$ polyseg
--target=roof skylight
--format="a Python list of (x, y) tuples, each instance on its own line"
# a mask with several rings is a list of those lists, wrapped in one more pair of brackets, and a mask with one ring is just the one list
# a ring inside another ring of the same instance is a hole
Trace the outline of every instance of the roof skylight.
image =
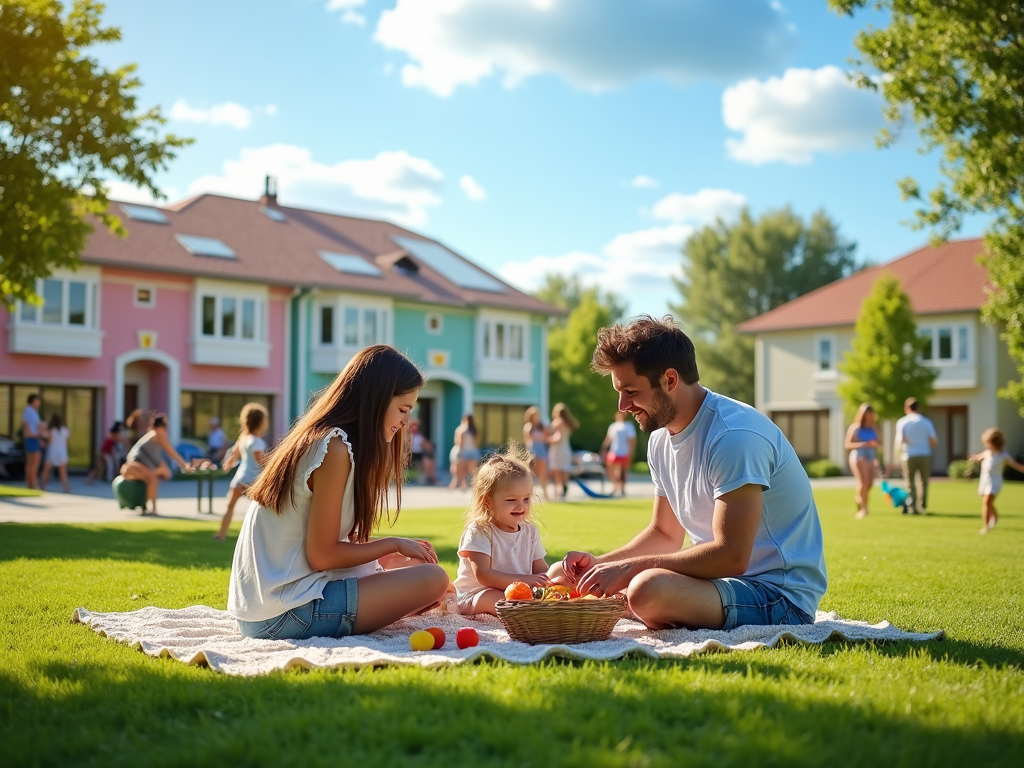
[(263, 214), (275, 222), (283, 223), (287, 223), (288, 219), (280, 210), (266, 206), (261, 206), (260, 209)]
[(164, 224), (168, 224), (168, 219), (161, 211), (155, 208), (145, 206), (128, 204), (120, 204), (121, 209), (130, 219), (144, 222)]
[(197, 256), (205, 256), (221, 258), (236, 258), (236, 254), (232, 249), (219, 239), (198, 236), (179, 234), (175, 233), (174, 238), (190, 253)]
[(437, 244), (417, 239), (393, 236), (392, 240), (403, 249), (441, 275), (462, 288), (492, 292), (504, 292), (506, 287), (489, 275), (458, 257), (448, 250)]
[(379, 268), (359, 255), (320, 251), (319, 256), (337, 271), (350, 274), (379, 277), (382, 273)]

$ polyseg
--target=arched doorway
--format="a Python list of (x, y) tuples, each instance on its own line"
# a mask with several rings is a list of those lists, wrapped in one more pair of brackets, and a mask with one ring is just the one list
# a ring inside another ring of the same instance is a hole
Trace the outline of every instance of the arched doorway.
[(121, 354), (114, 361), (114, 420), (123, 419), (134, 407), (167, 413), (169, 421), (169, 436), (173, 444), (180, 442), (181, 417), (180, 365), (176, 359), (164, 352), (152, 349), (138, 349)]
[(473, 413), (473, 384), (471, 380), (458, 372), (445, 369), (428, 369), (422, 372), (427, 383), (420, 393), (419, 404), (420, 416), (430, 415), (430, 429), (428, 436), (436, 447), (438, 467), (441, 472), (446, 471), (448, 464), (448, 455), (453, 443), (453, 434), (463, 415)]

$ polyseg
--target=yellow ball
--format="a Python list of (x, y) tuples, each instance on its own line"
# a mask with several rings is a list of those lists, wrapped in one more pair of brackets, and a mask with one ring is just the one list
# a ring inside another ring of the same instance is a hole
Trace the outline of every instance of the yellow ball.
[(428, 651), (433, 649), (435, 641), (432, 634), (424, 630), (412, 632), (409, 639), (411, 649), (415, 651)]

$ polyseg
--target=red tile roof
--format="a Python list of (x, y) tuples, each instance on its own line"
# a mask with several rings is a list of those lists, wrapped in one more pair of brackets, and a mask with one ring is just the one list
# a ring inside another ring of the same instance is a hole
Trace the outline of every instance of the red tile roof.
[(983, 252), (983, 240), (967, 239), (922, 248), (886, 264), (867, 267), (852, 275), (822, 287), (741, 324), (738, 329), (747, 333), (832, 326), (849, 326), (855, 323), (862, 304), (883, 269), (899, 278), (917, 315), (957, 312), (978, 311), (986, 301), (989, 282), (985, 268), (977, 260)]
[[(408, 237), (437, 242), (391, 223), (273, 205), (288, 218), (286, 223), (276, 222), (261, 212), (262, 202), (206, 194), (160, 209), (169, 221), (165, 224), (135, 220), (123, 213), (118, 202), (111, 202), (111, 211), (119, 216), (129, 236), (121, 239), (109, 233), (97, 220), (82, 258), (87, 263), (297, 287), (309, 287), (385, 294), (414, 301), (459, 306), (486, 306), (553, 315), (565, 314), (560, 309), (521, 292), (492, 275), (506, 289), (500, 293), (462, 288), (399, 249), (391, 237)], [(320, 250), (362, 256), (383, 269), (381, 278), (338, 272), (319, 257)], [(191, 255), (175, 238), (175, 234), (218, 238), (236, 252), (237, 259)], [(388, 267), (404, 255), (419, 267), (418, 273)]]

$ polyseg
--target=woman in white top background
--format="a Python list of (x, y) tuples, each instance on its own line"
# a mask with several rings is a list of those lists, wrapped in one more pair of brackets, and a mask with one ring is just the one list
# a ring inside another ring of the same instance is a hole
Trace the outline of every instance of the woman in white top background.
[(403, 433), (424, 378), (410, 361), (391, 346), (377, 345), (361, 350), (313, 404), (277, 447), (270, 451), (264, 469), (246, 493), (252, 499), (234, 552), (227, 610), (237, 621), (244, 637), (292, 639), (369, 633), (440, 601), (451, 584), (429, 542), (398, 537), (370, 538), (383, 517), (389, 516), (388, 487), (394, 482), (399, 510), (405, 453)]
[(452, 477), (449, 487), (454, 490), (460, 487), (468, 488), (467, 478), (474, 473), (479, 462), (481, 452), (477, 444), (477, 431), (472, 414), (465, 414), (455, 431), (454, 436), (451, 467)]
[(557, 403), (553, 409), (548, 441), (548, 466), (555, 489), (555, 497), (564, 499), (571, 470), (573, 457), (570, 436), (580, 426), (564, 403)]

